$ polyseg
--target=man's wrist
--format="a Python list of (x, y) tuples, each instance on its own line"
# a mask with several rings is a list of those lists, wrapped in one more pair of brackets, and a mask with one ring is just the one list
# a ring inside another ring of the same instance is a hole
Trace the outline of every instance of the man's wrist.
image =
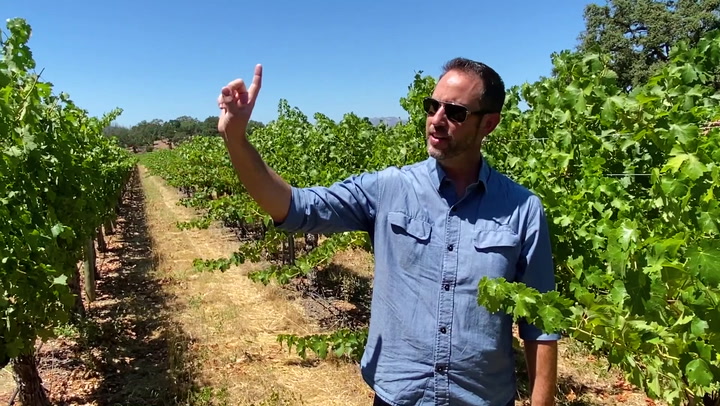
[(554, 388), (549, 387), (541, 381), (538, 381), (536, 378), (531, 395), (531, 406), (553, 406), (555, 403), (554, 394)]
[(554, 398), (551, 396), (543, 395), (539, 395), (535, 396), (535, 395), (531, 397), (531, 406), (554, 406)]
[(237, 129), (239, 130), (227, 131), (221, 134), (227, 146), (232, 149), (241, 151), (245, 150), (251, 145), (246, 135), (246, 131), (243, 129)]
[(246, 130), (241, 128), (242, 129), (228, 130), (227, 130), (222, 133), (221, 133), (223, 137), (224, 138), (228, 140), (233, 140), (237, 139), (246, 138), (245, 133), (246, 135)]

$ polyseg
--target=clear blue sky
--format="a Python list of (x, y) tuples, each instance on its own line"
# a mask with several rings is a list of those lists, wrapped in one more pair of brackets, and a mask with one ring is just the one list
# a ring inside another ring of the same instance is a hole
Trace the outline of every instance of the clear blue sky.
[(283, 98), (309, 116), (318, 111), (338, 120), (347, 111), (370, 117), (388, 116), (405, 117), (398, 98), (404, 96), (416, 70), (437, 77), (442, 63), (458, 55), (486, 62), (499, 72), (508, 86), (536, 80), (551, 71), (550, 53), (574, 48), (584, 25), (582, 14), (587, 1), (565, 0), (446, 1), (407, 0), (395, 1), (267, 0), (225, 2), (178, 0), (130, 0), (121, 2), (73, 0), (6, 1), (0, 9), (4, 32), (6, 18), (25, 17), (34, 30), (29, 44), (44, 78), (54, 84), (56, 92), (67, 91), (75, 102), (95, 116), (120, 106), (124, 111), (117, 122), (125, 126), (156, 118), (167, 120), (186, 114), (202, 120), (218, 113), (216, 101), (220, 88), (236, 76), (250, 80), (256, 63), (264, 64), (263, 87), (252, 118), (264, 122), (276, 118), (278, 101)]

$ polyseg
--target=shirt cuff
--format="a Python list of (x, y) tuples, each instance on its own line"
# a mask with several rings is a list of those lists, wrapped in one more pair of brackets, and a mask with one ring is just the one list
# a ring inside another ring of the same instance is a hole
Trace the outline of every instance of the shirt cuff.
[(560, 334), (554, 333), (545, 333), (541, 330), (534, 326), (521, 321), (519, 324), (519, 335), (521, 339), (531, 341), (557, 341), (561, 339)]
[(303, 202), (304, 200), (301, 192), (298, 188), (293, 186), (291, 189), (291, 198), (288, 212), (285, 220), (278, 222), (273, 221), (274, 227), (288, 232), (292, 232), (296, 231), (302, 227), (305, 216), (303, 209), (304, 205)]

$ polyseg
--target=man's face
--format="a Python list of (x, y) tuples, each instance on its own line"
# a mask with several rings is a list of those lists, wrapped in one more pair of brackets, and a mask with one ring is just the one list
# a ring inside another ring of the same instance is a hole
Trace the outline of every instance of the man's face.
[[(445, 161), (455, 158), (462, 157), (479, 156), (482, 141), (487, 132), (483, 131), (485, 125), (483, 116), (469, 113), (463, 122), (458, 122), (449, 118), (445, 106), (441, 103), (439, 107), (434, 113), (428, 114), (426, 121), (426, 137), (428, 154), (439, 161)], [(441, 102), (456, 104), (466, 107), (469, 112), (480, 110), (480, 106), (478, 98), (482, 91), (482, 81), (474, 76), (457, 71), (449, 71), (438, 82), (431, 97)]]

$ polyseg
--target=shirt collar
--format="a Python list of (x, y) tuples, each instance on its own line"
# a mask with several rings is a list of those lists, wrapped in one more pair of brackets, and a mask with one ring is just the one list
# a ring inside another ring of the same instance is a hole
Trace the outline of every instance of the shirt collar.
[[(428, 169), (431, 181), (434, 188), (439, 191), (442, 184), (447, 178), (447, 174), (446, 173), (438, 161), (432, 157), (427, 160)], [(485, 190), (487, 190), (487, 183), (490, 177), (491, 169), (487, 161), (483, 157), (481, 163), (476, 186), (481, 187)]]

